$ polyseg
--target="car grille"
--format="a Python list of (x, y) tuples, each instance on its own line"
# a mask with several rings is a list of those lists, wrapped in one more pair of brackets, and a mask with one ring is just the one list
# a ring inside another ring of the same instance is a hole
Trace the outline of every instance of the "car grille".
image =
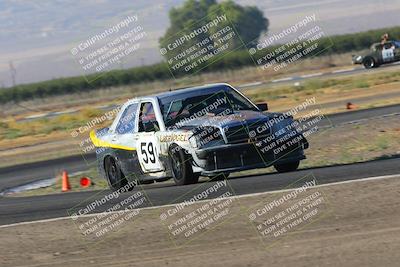
[[(260, 138), (265, 137), (271, 134), (271, 129), (269, 128), (261, 133), (257, 132), (257, 128), (261, 126), (264, 126), (266, 122), (264, 120), (263, 122), (259, 122), (251, 124), (246, 124), (225, 128), (225, 133), (228, 143), (229, 144), (246, 143), (250, 142), (250, 139), (254, 140), (254, 141)], [(250, 138), (250, 137), (249, 133), (253, 131), (254, 131), (258, 134), (256, 134), (255, 138)]]

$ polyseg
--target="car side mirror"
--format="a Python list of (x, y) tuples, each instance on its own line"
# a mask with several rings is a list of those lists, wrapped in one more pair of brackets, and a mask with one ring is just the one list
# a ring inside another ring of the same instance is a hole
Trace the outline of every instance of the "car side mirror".
[(266, 103), (260, 103), (258, 105), (257, 103), (258, 110), (259, 108), (261, 112), (266, 111), (268, 110), (268, 104)]

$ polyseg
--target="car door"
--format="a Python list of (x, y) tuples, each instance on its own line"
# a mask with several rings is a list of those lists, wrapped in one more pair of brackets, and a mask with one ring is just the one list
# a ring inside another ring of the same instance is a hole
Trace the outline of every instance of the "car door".
[(156, 108), (153, 102), (149, 101), (142, 101), (140, 104), (138, 122), (137, 145), (137, 152), (139, 161), (142, 169), (144, 173), (163, 171), (164, 167), (159, 158), (160, 152), (160, 144), (156, 135), (156, 132), (159, 132), (161, 123), (160, 120), (156, 114), (155, 109)]
[(395, 60), (395, 56), (394, 51), (395, 53), (394, 45), (390, 42), (386, 42), (388, 43), (383, 44), (382, 51), (382, 61), (386, 63), (391, 62)]

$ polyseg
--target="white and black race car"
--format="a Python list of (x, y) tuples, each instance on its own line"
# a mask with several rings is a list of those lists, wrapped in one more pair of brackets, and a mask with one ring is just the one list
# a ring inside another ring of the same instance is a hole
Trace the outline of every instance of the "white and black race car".
[(352, 60), (353, 64), (362, 64), (367, 69), (376, 68), (381, 65), (400, 61), (400, 41), (388, 41), (384, 43), (374, 43), (370, 48), (369, 52), (358, 55), (352, 55)]
[(215, 84), (198, 87), (188, 88), (130, 100), (124, 104), (111, 126), (90, 133), (90, 138), (96, 147), (96, 151), (99, 171), (107, 180), (111, 189), (118, 189), (130, 182), (145, 182), (161, 181), (173, 178), (177, 185), (197, 183), (200, 175), (211, 177), (222, 174), (227, 175), (232, 172), (273, 166), (280, 172), (292, 171), (298, 168), (300, 160), (305, 159), (304, 149), (308, 148), (308, 143), (300, 131), (289, 128), (294, 118), (278, 113), (267, 112), (267, 104), (254, 104), (240, 92), (228, 84)]

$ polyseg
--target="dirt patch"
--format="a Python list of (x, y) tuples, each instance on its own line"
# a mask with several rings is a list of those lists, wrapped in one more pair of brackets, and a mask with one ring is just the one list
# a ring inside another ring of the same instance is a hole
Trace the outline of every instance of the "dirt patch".
[[(399, 263), (400, 235), (400, 177), (396, 178), (364, 181), (308, 189), (310, 193), (320, 192), (326, 202), (320, 212), (321, 216), (315, 217), (302, 227), (294, 227), (289, 231), (281, 235), (279, 239), (268, 243), (249, 220), (251, 210), (270, 201), (281, 197), (288, 192), (267, 194), (237, 199), (231, 210), (234, 216), (213, 228), (205, 228), (198, 237), (182, 246), (177, 246), (172, 241), (167, 227), (160, 221), (160, 215), (172, 207), (142, 210), (136, 218), (98, 242), (93, 242), (82, 236), (71, 219), (16, 226), (0, 229), (1, 266), (76, 266), (82, 264), (89, 266), (233, 266), (393, 266)], [(200, 202), (190, 208), (199, 208)]]
[(375, 118), (352, 124), (346, 124), (337, 126), (324, 130), (322, 128), (321, 132), (310, 136), (309, 140), (311, 145), (310, 149), (306, 151), (308, 159), (302, 162), (302, 167), (308, 167), (323, 166), (337, 164), (345, 164), (370, 160), (388, 157), (395, 155), (400, 154), (400, 134), (399, 127), (400, 115), (392, 115), (394, 116)]

